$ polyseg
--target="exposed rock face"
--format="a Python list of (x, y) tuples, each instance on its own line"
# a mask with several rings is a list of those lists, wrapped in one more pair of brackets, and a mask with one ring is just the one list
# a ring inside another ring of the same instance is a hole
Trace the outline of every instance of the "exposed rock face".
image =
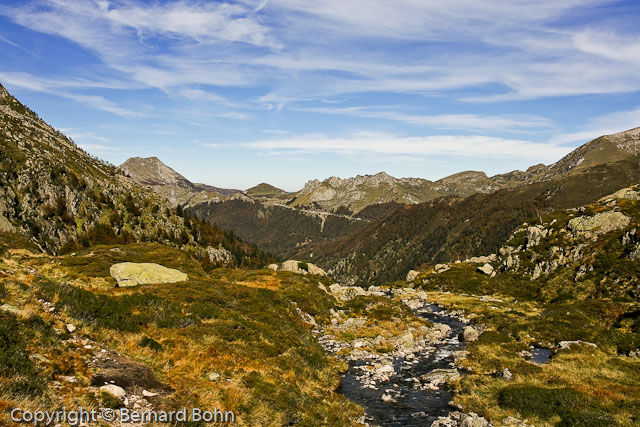
[(630, 218), (620, 212), (609, 211), (598, 213), (592, 216), (583, 216), (571, 219), (568, 223), (568, 228), (577, 235), (584, 235), (588, 233), (597, 235), (606, 233), (615, 230), (621, 229), (629, 225), (630, 221)]
[(118, 286), (125, 287), (146, 284), (174, 283), (188, 280), (188, 275), (175, 269), (171, 269), (154, 263), (134, 263), (126, 262), (112, 265), (110, 269), (110, 273), (113, 278), (117, 280)]
[(603, 197), (600, 201), (605, 201), (610, 199), (619, 200), (623, 199), (632, 200), (640, 200), (640, 186), (634, 186), (630, 187), (624, 188), (610, 195)]
[(226, 249), (222, 247), (215, 248), (213, 247), (207, 247), (206, 250), (207, 255), (210, 261), (215, 264), (219, 264), (225, 266), (230, 266), (234, 264), (234, 257), (232, 253)]
[(6, 232), (13, 233), (17, 231), (16, 226), (15, 228), (8, 219), (1, 215), (0, 216), (0, 232)]

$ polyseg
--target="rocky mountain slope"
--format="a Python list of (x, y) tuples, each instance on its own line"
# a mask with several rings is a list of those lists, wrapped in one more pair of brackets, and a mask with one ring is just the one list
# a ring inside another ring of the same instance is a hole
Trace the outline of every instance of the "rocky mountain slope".
[[(518, 224), (554, 209), (576, 207), (593, 202), (617, 189), (640, 181), (640, 166), (638, 156), (630, 150), (638, 134), (638, 129), (600, 138), (585, 145), (550, 167), (535, 166), (518, 178), (536, 182), (502, 189), (490, 194), (477, 194), (464, 198), (450, 197), (412, 206), (400, 207), (386, 216), (373, 221), (364, 227), (337, 239), (309, 244), (295, 255), (300, 258), (311, 258), (328, 272), (346, 283), (377, 284), (403, 277), (413, 265), (456, 260), (497, 250), (500, 242), (505, 240)], [(509, 183), (511, 178), (502, 177)], [(582, 166), (586, 161), (591, 166)]]
[[(637, 234), (640, 223), (640, 187), (635, 186), (615, 192), (595, 203), (577, 209), (557, 210), (520, 225), (503, 245), (493, 254), (450, 264), (424, 266), (420, 273), (412, 275), (409, 286), (425, 291), (431, 300), (450, 311), (463, 310), (477, 332), (470, 342), (458, 367), (467, 373), (460, 382), (452, 381), (457, 403), (467, 411), (477, 412), (494, 425), (577, 426), (631, 426), (640, 423), (640, 385), (637, 380), (640, 367), (640, 281), (640, 241)], [(443, 418), (438, 426), (463, 425), (450, 416)]]
[(117, 168), (126, 176), (131, 178), (136, 182), (153, 190), (165, 198), (173, 205), (183, 207), (209, 201), (223, 201), (241, 191), (230, 189), (223, 189), (203, 184), (193, 183), (163, 163), (156, 157), (143, 158), (135, 157), (129, 159)]
[[(190, 220), (170, 205), (164, 198), (126, 177), (114, 167), (90, 156), (62, 134), (47, 124), (0, 86), (0, 219), (2, 231), (17, 231), (27, 233), (46, 251), (52, 253), (68, 252), (94, 244), (127, 243), (137, 241), (153, 241), (186, 248), (211, 265), (252, 265), (264, 263), (269, 258), (254, 247), (240, 241), (230, 233), (197, 220)], [(177, 177), (169, 173), (165, 175), (167, 182)]]

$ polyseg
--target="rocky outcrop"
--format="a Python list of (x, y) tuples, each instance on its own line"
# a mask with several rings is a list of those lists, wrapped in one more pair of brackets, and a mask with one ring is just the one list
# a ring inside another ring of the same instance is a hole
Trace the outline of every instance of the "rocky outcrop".
[(567, 227), (576, 235), (588, 237), (592, 235), (597, 235), (624, 228), (630, 224), (630, 218), (620, 212), (612, 211), (606, 211), (590, 216), (582, 216), (569, 220)]
[(112, 265), (110, 269), (111, 276), (115, 279), (120, 287), (125, 287), (148, 284), (156, 284), (182, 282), (188, 280), (188, 275), (178, 270), (169, 268), (153, 263), (134, 263), (126, 262)]
[(640, 186), (634, 186), (630, 187), (624, 188), (610, 195), (604, 197), (599, 200), (605, 202), (611, 200), (620, 200), (624, 199), (631, 200), (640, 200)]
[(216, 264), (226, 266), (232, 266), (235, 262), (233, 254), (228, 250), (221, 246), (216, 248), (209, 246), (205, 250), (210, 262)]

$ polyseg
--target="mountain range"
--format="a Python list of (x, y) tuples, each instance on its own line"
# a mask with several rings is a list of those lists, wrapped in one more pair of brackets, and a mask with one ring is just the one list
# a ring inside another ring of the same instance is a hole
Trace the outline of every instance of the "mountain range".
[[(394, 178), (384, 172), (344, 179), (335, 177), (307, 182), (299, 192), (289, 193), (265, 183), (230, 196), (231, 190), (208, 192), (167, 167), (157, 158), (127, 160), (120, 168), (142, 185), (147, 185), (176, 203), (183, 201), (185, 210), (210, 223), (231, 230), (245, 240), (279, 256), (312, 259), (345, 283), (376, 284), (400, 278), (414, 265), (460, 259), (494, 251), (516, 225), (549, 209), (578, 207), (639, 180), (638, 144), (640, 140), (640, 127), (620, 133), (599, 137), (583, 145), (551, 165), (536, 164), (525, 171), (515, 171), (489, 177), (484, 172), (465, 171), (434, 181), (417, 178)], [(180, 198), (174, 196), (188, 192), (188, 196)]]
[[(490, 177), (478, 172), (465, 172), (433, 182), (420, 179), (397, 179), (384, 174), (310, 182), (299, 192), (289, 193), (264, 183), (241, 192), (192, 183), (156, 158), (133, 158), (118, 168), (89, 155), (0, 87), (0, 425), (11, 424), (11, 408), (109, 408), (120, 414), (138, 411), (170, 411), (184, 407), (219, 408), (239, 425), (360, 426), (366, 425), (497, 426), (631, 426), (640, 424), (640, 283), (640, 164), (637, 150), (640, 128), (596, 138), (555, 163)], [(281, 262), (263, 250), (294, 258)]]

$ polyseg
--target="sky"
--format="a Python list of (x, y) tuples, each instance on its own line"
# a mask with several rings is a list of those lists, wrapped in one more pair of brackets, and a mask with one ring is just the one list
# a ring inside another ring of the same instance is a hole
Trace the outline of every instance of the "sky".
[(129, 158), (155, 156), (192, 181), (228, 188), (245, 189), (264, 181), (289, 191), (299, 190), (307, 180), (372, 174), (383, 171), (397, 177), (417, 177), (435, 180), (463, 170), (479, 170), (491, 175), (556, 161), (591, 138), (640, 126), (640, 2), (595, 0), (323, 0), (156, 1), (138, 0), (0, 0), (0, 82), (16, 97), (90, 153), (117, 165)]

